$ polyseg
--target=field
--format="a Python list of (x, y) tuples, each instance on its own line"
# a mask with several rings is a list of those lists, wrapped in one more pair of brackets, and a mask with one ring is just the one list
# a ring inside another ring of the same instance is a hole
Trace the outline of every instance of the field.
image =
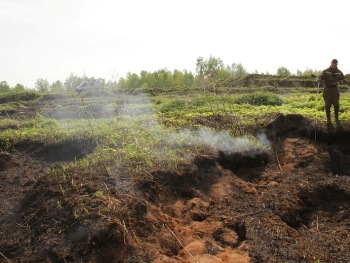
[(237, 88), (228, 90), (182, 90), (153, 94), (138, 93), (132, 94), (109, 90), (94, 92), (67, 94), (45, 94), (33, 92), (2, 94), (0, 100), (0, 262), (158, 262), (211, 262), (350, 262), (350, 92), (344, 89), (341, 94), (341, 126), (326, 127), (322, 96), (312, 88), (289, 88), (277, 90), (250, 90)]

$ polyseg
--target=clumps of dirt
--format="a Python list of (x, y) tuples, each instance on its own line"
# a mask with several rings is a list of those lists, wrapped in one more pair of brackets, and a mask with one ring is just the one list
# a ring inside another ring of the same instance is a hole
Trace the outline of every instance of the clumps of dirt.
[(223, 246), (229, 246), (233, 248), (237, 247), (242, 241), (246, 240), (246, 233), (247, 235), (246, 225), (244, 221), (234, 218), (228, 218), (230, 219), (226, 219), (222, 227), (217, 229), (213, 234), (214, 239), (219, 242)]
[(316, 187), (303, 189), (300, 191), (299, 195), (302, 202), (301, 224), (308, 226), (310, 226), (310, 222), (316, 222), (318, 216), (322, 222), (333, 222), (335, 223), (350, 219), (350, 190), (343, 186), (334, 183), (328, 184), (322, 183)]
[(298, 135), (309, 137), (314, 134), (316, 128), (314, 121), (308, 119), (303, 116), (298, 114), (294, 114), (284, 115), (280, 114), (261, 129), (261, 132), (263, 132), (267, 135), (269, 139), (274, 140), (279, 137), (285, 136)]
[[(325, 143), (327, 146), (327, 151), (329, 155), (329, 162), (326, 163), (327, 169), (330, 169), (333, 174), (350, 175), (350, 130), (347, 129), (341, 126), (336, 129), (330, 129), (320, 126), (315, 125), (314, 120), (307, 119), (301, 115), (293, 114), (291, 115), (279, 115), (271, 122), (263, 128), (261, 129), (275, 145), (283, 138), (286, 139), (281, 143), (289, 144), (292, 149), (289, 148), (282, 157), (281, 161), (282, 165), (291, 165), (288, 160), (292, 160), (293, 166), (304, 167), (308, 166), (316, 157), (318, 153), (314, 145), (316, 143)], [(296, 161), (294, 152), (300, 152), (300, 148), (304, 151), (302, 155), (301, 153)], [(311, 147), (305, 148), (299, 146), (301, 146), (298, 142), (307, 144)], [(291, 169), (293, 167), (286, 167), (287, 169)]]
[(7, 152), (0, 152), (0, 171), (4, 170), (10, 165), (12, 158), (11, 154)]
[(275, 145), (276, 156), (278, 157), (278, 160), (282, 170), (287, 171), (292, 171), (299, 168), (306, 168), (314, 162), (317, 157), (320, 153), (320, 152), (317, 148), (313, 142), (306, 138), (294, 137), (290, 138), (287, 138)]
[(333, 174), (346, 175), (350, 175), (350, 155), (348, 154), (343, 154), (345, 153), (341, 151), (330, 147), (329, 149), (329, 153), (331, 165), (331, 170)]
[(162, 185), (164, 184), (170, 187), (174, 193), (180, 196), (185, 197), (193, 197), (194, 195), (193, 189), (196, 188), (203, 192), (207, 192), (210, 188), (213, 183), (217, 180), (218, 176), (218, 170), (216, 166), (216, 157), (212, 155), (198, 155), (194, 157), (192, 161), (184, 161), (179, 163), (177, 171), (161, 171), (157, 170), (152, 173), (152, 177), (156, 180)]

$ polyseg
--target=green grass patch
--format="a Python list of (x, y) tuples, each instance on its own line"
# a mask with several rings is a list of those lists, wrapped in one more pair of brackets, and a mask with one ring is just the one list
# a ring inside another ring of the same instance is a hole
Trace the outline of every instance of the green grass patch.
[(279, 106), (283, 104), (283, 100), (282, 99), (279, 95), (269, 92), (256, 92), (252, 93), (242, 94), (235, 97), (234, 102), (234, 103), (241, 104), (246, 104), (259, 106), (264, 105), (269, 106), (267, 105), (275, 106)]
[[(30, 100), (25, 101), (6, 98), (0, 106), (2, 113), (0, 120), (0, 140), (1, 150), (11, 149), (16, 143), (23, 141), (42, 142), (46, 144), (58, 144), (73, 140), (92, 141), (97, 141), (99, 146), (94, 151), (83, 158), (64, 165), (67, 172), (79, 169), (83, 171), (100, 167), (102, 162), (106, 162), (113, 173), (141, 174), (146, 171), (162, 168), (175, 170), (180, 159), (187, 158), (207, 149), (208, 144), (193, 137), (199, 131), (204, 128), (209, 128), (216, 132), (224, 131), (233, 136), (250, 136), (256, 128), (264, 126), (278, 114), (300, 114), (311, 119), (318, 118), (322, 124), (325, 115), (322, 94), (313, 92), (307, 88), (299, 92), (293, 89), (289, 92), (280, 89), (278, 94), (270, 92), (275, 89), (271, 86), (264, 86), (251, 92), (235, 93), (228, 89), (226, 93), (203, 93), (197, 92), (193, 94), (168, 93), (150, 97), (144, 94), (133, 95), (108, 93), (97, 96), (83, 96), (84, 105), (78, 94), (74, 93), (70, 95), (42, 95), (38, 101), (38, 96), (32, 96)], [(340, 121), (345, 122), (350, 122), (350, 94), (342, 91), (341, 96)], [(17, 114), (26, 110), (26, 105), (32, 105), (31, 109), (36, 111), (25, 119), (17, 118)], [(214, 136), (208, 137), (207, 142), (213, 140)], [(6, 114), (5, 109), (11, 110), (10, 114)]]

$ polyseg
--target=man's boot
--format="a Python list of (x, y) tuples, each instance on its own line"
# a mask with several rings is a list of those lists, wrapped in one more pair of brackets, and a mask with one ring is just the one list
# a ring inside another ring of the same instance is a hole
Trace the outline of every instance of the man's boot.
[(336, 106), (335, 104), (334, 109), (335, 121), (337, 126), (341, 125), (340, 124), (339, 117), (339, 105)]

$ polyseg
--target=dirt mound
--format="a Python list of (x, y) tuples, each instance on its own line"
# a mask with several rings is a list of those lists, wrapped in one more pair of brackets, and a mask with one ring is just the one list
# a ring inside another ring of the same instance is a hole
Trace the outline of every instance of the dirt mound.
[(0, 104), (2, 104), (10, 102), (27, 101), (38, 99), (40, 96), (38, 93), (34, 92), (23, 92), (21, 93), (16, 93), (4, 96), (5, 97), (0, 97)]
[(66, 141), (63, 142), (50, 144), (42, 142), (22, 141), (15, 144), (13, 148), (19, 151), (23, 151), (29, 153), (37, 158), (41, 159), (47, 162), (65, 162), (77, 160), (82, 158), (88, 154), (92, 153), (96, 146), (95, 140), (90, 139), (86, 140), (78, 139), (75, 139)]
[(264, 127), (260, 131), (263, 132), (271, 139), (274, 139), (278, 137), (286, 136), (299, 135), (308, 137), (314, 134), (315, 128), (316, 128), (312, 120), (310, 120), (301, 115), (297, 114), (281, 115), (283, 114), (279, 115)]
[[(230, 152), (203, 153), (178, 163), (177, 169), (146, 171), (143, 176), (134, 177), (129, 175), (106, 177), (101, 167), (92, 166), (83, 171), (47, 173), (48, 169), (59, 162), (70, 161), (92, 151), (96, 145), (90, 141), (73, 141), (55, 145), (36, 144), (31, 142), (23, 142), (15, 145), (16, 151), (0, 153), (0, 258), (6, 262), (169, 262), (177, 263), (198, 262), (349, 262), (350, 256), (350, 177), (346, 176), (349, 152), (348, 131), (329, 131), (298, 115), (281, 115), (262, 129), (271, 141), (270, 152), (261, 151), (254, 155), (242, 152)], [(339, 157), (343, 162), (338, 170), (333, 168), (333, 163), (339, 163)], [(315, 132), (322, 135), (315, 140)]]

